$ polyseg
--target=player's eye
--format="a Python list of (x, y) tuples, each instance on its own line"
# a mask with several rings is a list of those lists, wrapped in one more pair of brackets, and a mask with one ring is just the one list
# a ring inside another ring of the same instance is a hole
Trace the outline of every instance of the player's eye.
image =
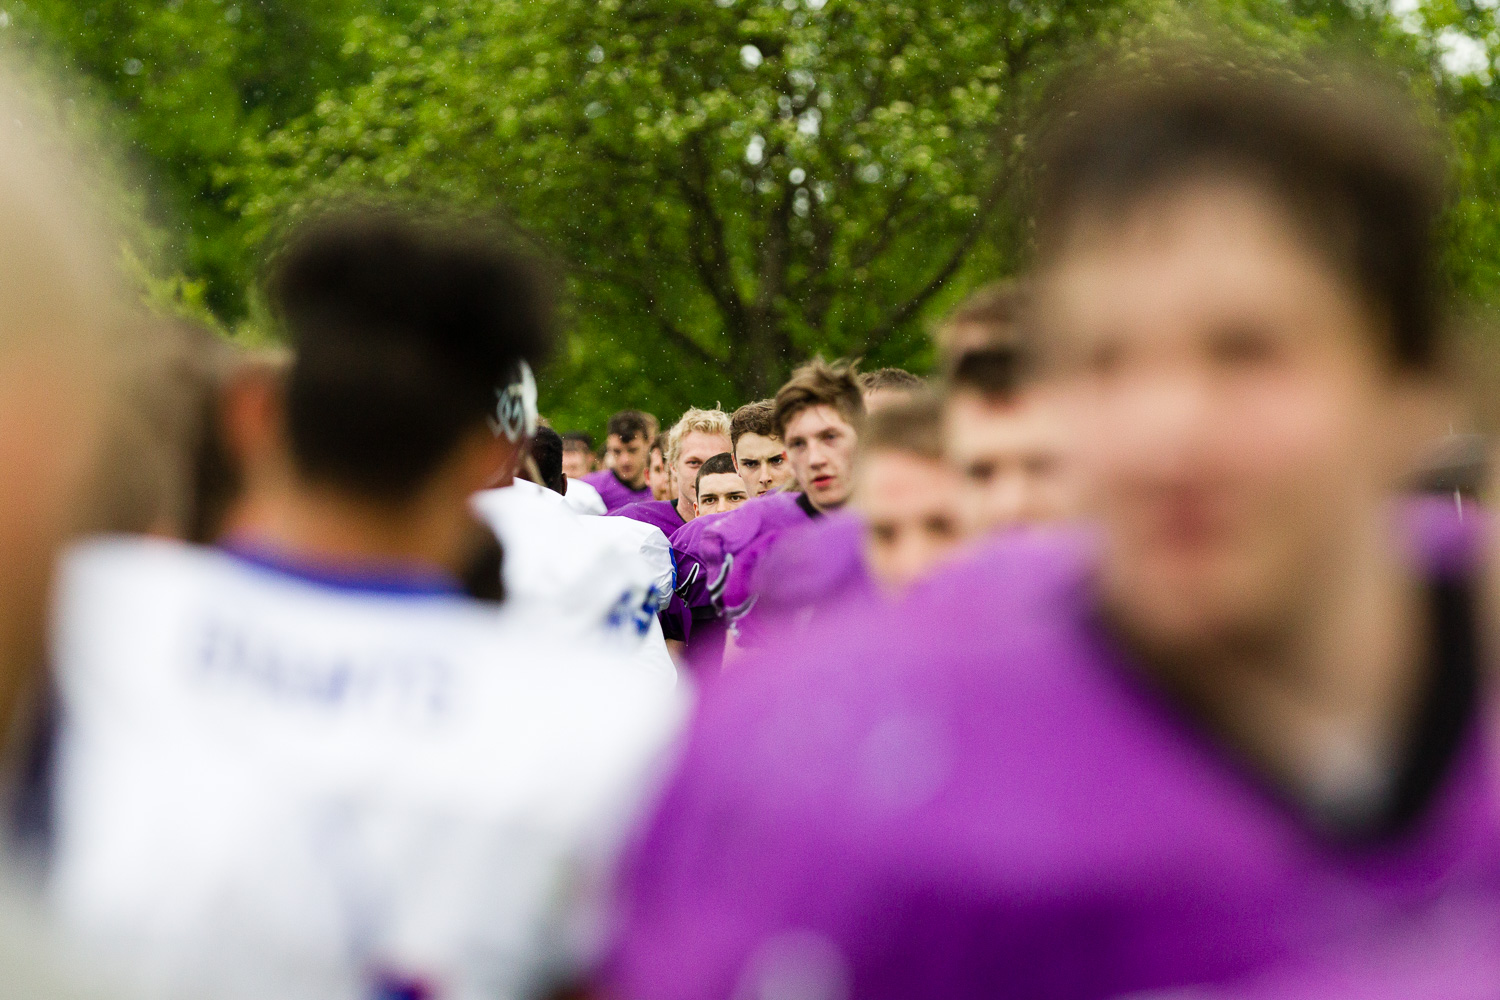
[(1085, 368), (1091, 375), (1105, 377), (1115, 374), (1123, 364), (1125, 359), (1125, 350), (1117, 339), (1105, 339), (1088, 349), (1083, 359)]
[(770, 465), (775, 466), (779, 466), (784, 463), (785, 455), (778, 455), (768, 460)]
[(949, 517), (934, 517), (928, 519), (925, 526), (929, 535), (940, 538), (946, 538), (954, 536), (957, 532), (954, 522)]
[(746, 494), (741, 492), (731, 493), (728, 498), (729, 502), (740, 502), (746, 500)]
[(1055, 469), (1057, 463), (1053, 456), (1044, 455), (1030, 456), (1026, 463), (1027, 472), (1033, 476), (1039, 476), (1049, 474)]
[(1274, 359), (1277, 350), (1273, 338), (1262, 331), (1249, 326), (1230, 326), (1218, 332), (1212, 341), (1211, 350), (1215, 359), (1226, 366), (1243, 367), (1263, 364)]

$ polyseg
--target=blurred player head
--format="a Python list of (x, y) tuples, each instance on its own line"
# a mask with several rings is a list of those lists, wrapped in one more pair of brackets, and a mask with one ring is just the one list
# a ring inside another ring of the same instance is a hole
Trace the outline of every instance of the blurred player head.
[(616, 413), (609, 419), (607, 427), (606, 449), (610, 460), (609, 465), (619, 480), (633, 489), (640, 489), (645, 485), (649, 447), (658, 430), (657, 420), (649, 414), (635, 410), (625, 410)]
[(853, 461), (859, 426), (865, 415), (862, 393), (852, 364), (830, 364), (819, 357), (797, 369), (774, 398), (773, 427), (785, 444), (792, 471), (811, 503), (820, 510), (835, 509), (847, 501), (852, 487)]
[(921, 378), (903, 369), (892, 367), (886, 367), (863, 373), (857, 376), (866, 412), (872, 412), (886, 405), (909, 398), (925, 389), (925, 384)]
[(695, 485), (695, 507), (697, 516), (734, 510), (750, 499), (748, 488), (736, 467), (733, 455), (725, 452), (710, 458), (698, 469)]
[(655, 435), (651, 443), (648, 461), (648, 484), (656, 501), (665, 501), (675, 499), (676, 490), (670, 467), (667, 463), (666, 457), (668, 450), (666, 433)]
[(539, 426), (531, 440), (530, 455), (540, 479), (540, 484), (559, 494), (566, 495), (567, 489), (567, 477), (564, 471), (564, 439), (551, 427)]
[(866, 522), (865, 556), (872, 575), (886, 589), (899, 589), (925, 574), (958, 546), (968, 534), (958, 476), (943, 457), (942, 411), (936, 399), (924, 393), (887, 405), (867, 416), (860, 434), (853, 505)]
[(95, 503), (98, 529), (124, 533), (146, 533), (195, 541), (206, 541), (216, 503), (213, 463), (223, 456), (218, 419), (219, 397), (226, 379), (239, 362), (238, 352), (229, 343), (205, 328), (179, 321), (154, 324), (150, 329), (150, 343), (142, 347), (151, 361), (136, 367), (124, 389), (123, 398), (112, 417), (100, 472), (100, 486)]
[(494, 478), (495, 470), (513, 468), (535, 415), (505, 404), (520, 362), (546, 351), (550, 318), (540, 281), (529, 262), (510, 251), (482, 226), (422, 219), (392, 211), (348, 211), (318, 219), (296, 231), (276, 256), (267, 283), (267, 298), (296, 351), (281, 397), (245, 395), (231, 415), (231, 435), (247, 462), (247, 499), (235, 529), (242, 535), (325, 558), (406, 562), (462, 573), (472, 553), (475, 525), (468, 498)]
[(789, 488), (794, 482), (791, 466), (787, 458), (784, 445), (774, 428), (774, 403), (768, 399), (744, 405), (735, 411), (731, 418), (731, 440), (736, 467), (753, 496), (761, 496), (770, 491)]
[[(945, 449), (961, 478), (967, 520), (979, 531), (992, 531), (1016, 524), (1034, 523), (1065, 517), (1073, 512), (1074, 502), (1064, 454), (1064, 427), (1054, 391), (1031, 376), (1028, 354), (1018, 329), (1019, 303), (1002, 304), (993, 287), (980, 293), (994, 325), (981, 326), (978, 309), (970, 310), (964, 342), (968, 344), (948, 365), (943, 396)], [(1005, 285), (1006, 295), (1019, 297), (1014, 285)], [(1004, 325), (992, 317), (1007, 316)]]
[(1036, 222), (1040, 253), (1035, 313), (1061, 376), (1084, 499), (1105, 530), (1102, 590), (1113, 615), (1140, 644), (1162, 653), (1284, 645), (1336, 602), (1390, 574), (1388, 502), (1438, 427), (1434, 369), (1441, 352), (1434, 236), (1441, 195), (1439, 167), (1412, 110), (1378, 84), (1300, 83), (1287, 72), (1166, 67), (1158, 74), (1130, 73), (1131, 84), (1094, 84), (1045, 142)]
[(577, 479), (596, 470), (597, 464), (593, 440), (587, 433), (576, 431), (561, 434), (563, 453), (563, 472), (571, 479)]
[(115, 267), (119, 244), (105, 222), (109, 206), (98, 204), (103, 186), (83, 174), (84, 156), (69, 160), (68, 141), (43, 123), (60, 119), (25, 90), (7, 67), (0, 65), (0, 122), (4, 122), (4, 144), (0, 159), (0, 471), (0, 720), (0, 727), (10, 727), (19, 697), (36, 688), (47, 619), (46, 611), (53, 564), (60, 546), (78, 533), (95, 529), (104, 514), (97, 506), (112, 486), (97, 473), (105, 435), (114, 420), (136, 366), (149, 363), (152, 339), (134, 324)]
[(1009, 339), (1020, 326), (1023, 298), (1021, 290), (1014, 281), (1004, 280), (989, 284), (976, 291), (944, 318), (934, 331), (936, 344), (940, 355), (948, 365), (967, 351), (991, 347), (998, 339)]
[(679, 513), (685, 521), (692, 520), (696, 509), (696, 480), (699, 469), (710, 457), (730, 451), (730, 419), (723, 411), (694, 408), (687, 410), (667, 434), (667, 462), (679, 491), (676, 502)]

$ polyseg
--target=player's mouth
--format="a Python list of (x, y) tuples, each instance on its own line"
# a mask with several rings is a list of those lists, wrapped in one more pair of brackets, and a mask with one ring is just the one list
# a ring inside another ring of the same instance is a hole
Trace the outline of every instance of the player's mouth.
[(831, 475), (817, 476), (812, 478), (811, 485), (815, 490), (822, 490), (831, 487), (835, 480), (835, 477)]

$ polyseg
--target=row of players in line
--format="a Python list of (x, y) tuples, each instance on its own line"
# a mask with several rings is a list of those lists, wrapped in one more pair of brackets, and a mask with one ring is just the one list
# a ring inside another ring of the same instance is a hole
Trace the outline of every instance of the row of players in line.
[[(780, 436), (800, 486), (673, 527), (676, 570), (663, 533), (637, 517), (579, 517), (542, 451), (530, 365), (546, 358), (550, 320), (533, 266), (480, 227), (364, 209), (307, 222), (272, 258), (265, 294), (294, 351), (284, 364), (230, 366), (197, 424), (181, 490), (128, 464), (89, 479), (134, 386), (159, 383), (159, 345), (129, 319), (79, 189), (16, 107), (0, 191), (12, 253), (0, 255), (5, 341), (5, 650), (17, 706), (34, 619), (52, 622), (47, 654), (65, 724), (30, 735), (55, 753), (33, 782), (51, 806), (41, 839), (49, 896), (73, 947), (147, 996), (328, 998), (530, 996), (582, 982), (618, 998), (1004, 996), (1485, 997), (1500, 983), (1500, 798), (1484, 666), (1496, 609), (1483, 584), (1486, 519), (1410, 493), (1411, 473), (1456, 416), (1437, 273), (1440, 172), (1411, 110), (1382, 91), (1294, 66), (1129, 61), (1076, 94), (1037, 152), (1036, 259), (1021, 325), (1033, 366), (1013, 365), (1005, 393), (994, 337), (951, 361), (942, 402), (915, 398), (872, 409), (851, 371), (814, 361), (777, 393), (763, 437)], [(950, 508), (966, 489), (955, 404), (972, 376), (987, 407), (1048, 399), (1079, 525), (1006, 533), (935, 563), (883, 557), (880, 461), (922, 458)], [(126, 485), (139, 488), (158, 534), (85, 540), (63, 558), (51, 615), (36, 614), (48, 555)], [(703, 621), (732, 624), (738, 659), (691, 691), (646, 646), (666, 640), (662, 614), (681, 623), (691, 664)], [(866, 517), (830, 517), (852, 495)], [(873, 585), (842, 590), (851, 564)], [(691, 420), (663, 458), (680, 460)]]

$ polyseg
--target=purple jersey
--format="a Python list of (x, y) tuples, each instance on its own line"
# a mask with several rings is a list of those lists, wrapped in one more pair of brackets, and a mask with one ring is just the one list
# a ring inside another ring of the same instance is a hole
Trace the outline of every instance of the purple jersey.
[(737, 640), (740, 648), (755, 648), (766, 644), (773, 636), (789, 628), (804, 632), (816, 628), (824, 617), (851, 603), (867, 600), (877, 593), (864, 558), (864, 522), (852, 512), (838, 511), (785, 530), (754, 567), (750, 588), (756, 596), (752, 610), (737, 621)]
[(595, 488), (604, 502), (608, 513), (631, 504), (653, 501), (653, 494), (648, 484), (636, 490), (620, 480), (612, 470), (604, 469), (579, 477), (584, 481)]
[(675, 626), (684, 636), (687, 646), (687, 663), (694, 673), (701, 675), (716, 673), (721, 666), (727, 628), (709, 594), (710, 567), (705, 562), (707, 555), (702, 546), (704, 532), (717, 521), (736, 516), (743, 507), (737, 510), (701, 516), (681, 527), (670, 539), (677, 572), (676, 595), (678, 599), (674, 606), (680, 620)]
[(803, 525), (818, 515), (801, 493), (776, 493), (757, 498), (705, 530), (698, 546), (707, 573), (710, 596), (722, 617), (733, 623), (753, 607), (755, 596), (753, 586), (755, 567), (788, 529)]
[(686, 523), (678, 512), (676, 505), (669, 501), (660, 501), (649, 500), (642, 502), (632, 503), (618, 509), (612, 509), (607, 516), (625, 517), (653, 525), (661, 530), (668, 540)]
[[(1212, 984), (1214, 997), (1473, 996), (1494, 987), (1500, 944), (1500, 811), (1490, 749), (1472, 698), (1434, 734), (1447, 742), (1411, 816), (1390, 831), (1356, 836), (1319, 827), (1150, 683), (1101, 629), (1088, 594), (1094, 547), (1088, 536), (1055, 533), (1008, 536), (919, 586), (897, 606), (867, 604), (834, 616), (819, 637), (772, 651), (706, 688), (680, 768), (625, 866), (618, 937), (604, 985), (614, 996), (660, 1000), (788, 993), (855, 998), (1100, 998)], [(1416, 523), (1432, 598), (1437, 675), (1475, 676), (1466, 598), (1475, 538), (1429, 507)]]

